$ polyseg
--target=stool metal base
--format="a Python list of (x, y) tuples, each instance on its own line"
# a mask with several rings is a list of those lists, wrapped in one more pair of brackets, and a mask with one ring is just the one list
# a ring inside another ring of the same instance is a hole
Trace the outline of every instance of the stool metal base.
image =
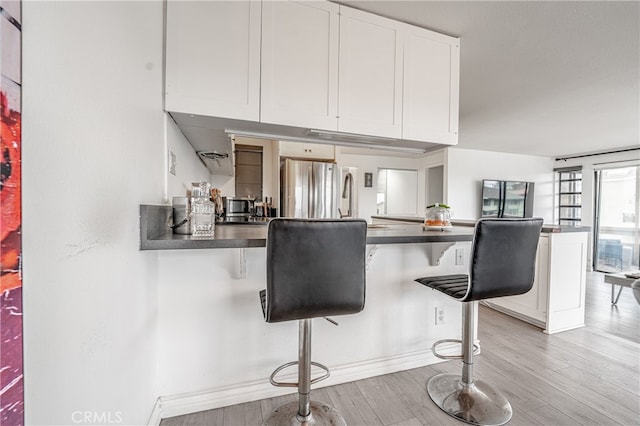
[(489, 385), (481, 381), (475, 381), (471, 384), (465, 386), (461, 381), (461, 376), (454, 374), (438, 374), (427, 381), (427, 392), (434, 403), (449, 415), (467, 423), (478, 425), (502, 425), (508, 422), (512, 416), (512, 409), (510, 404), (504, 396)]
[(263, 422), (263, 426), (297, 426), (301, 425), (308, 426), (314, 425), (321, 426), (329, 425), (336, 426), (346, 426), (346, 422), (333, 406), (317, 401), (310, 401), (310, 409), (311, 415), (307, 418), (300, 418), (298, 411), (299, 405), (298, 401), (293, 401), (280, 406), (274, 410), (268, 418)]

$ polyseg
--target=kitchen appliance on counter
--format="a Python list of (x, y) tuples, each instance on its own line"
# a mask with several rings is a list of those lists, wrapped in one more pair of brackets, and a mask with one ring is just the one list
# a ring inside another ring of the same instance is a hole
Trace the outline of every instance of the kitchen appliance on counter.
[(247, 220), (254, 215), (255, 203), (255, 199), (247, 197), (236, 197), (229, 196), (225, 197), (222, 197), (223, 207), (224, 212), (223, 215), (226, 222), (242, 222)]
[(281, 182), (281, 216), (299, 218), (332, 218), (337, 216), (338, 175), (336, 163), (332, 162), (298, 160), (287, 158), (281, 163), (281, 172), (280, 176)]

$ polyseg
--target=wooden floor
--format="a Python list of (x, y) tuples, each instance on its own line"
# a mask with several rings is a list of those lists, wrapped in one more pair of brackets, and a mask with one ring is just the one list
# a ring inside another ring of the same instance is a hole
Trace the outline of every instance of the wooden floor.
[[(616, 308), (610, 305), (610, 285), (604, 283), (602, 273), (588, 273), (586, 327), (549, 336), (532, 326), (482, 306), (479, 315), (479, 335), (483, 353), (475, 359), (475, 377), (489, 382), (505, 394), (513, 407), (512, 425), (640, 425), (640, 308), (629, 289), (625, 287)], [(311, 391), (313, 399), (329, 403), (338, 409), (349, 425), (464, 425), (442, 412), (431, 401), (425, 391), (426, 379), (440, 372), (460, 372), (460, 361), (450, 361), (429, 366)], [(229, 426), (258, 425), (277, 405), (297, 399), (295, 394), (164, 419), (161, 426), (192, 425), (225, 425)]]

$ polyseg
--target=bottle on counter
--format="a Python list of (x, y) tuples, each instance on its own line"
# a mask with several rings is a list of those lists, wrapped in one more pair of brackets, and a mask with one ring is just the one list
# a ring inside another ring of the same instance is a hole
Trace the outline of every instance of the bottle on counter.
[(223, 215), (224, 211), (224, 207), (222, 197), (222, 191), (217, 188), (211, 188), (211, 200), (214, 204), (215, 208), (215, 213), (216, 221), (220, 221)]
[(215, 221), (216, 207), (215, 203), (211, 201), (211, 185), (207, 182), (202, 181), (192, 186), (191, 195), (191, 210), (192, 214), (191, 221), (191, 235), (194, 237), (210, 237), (214, 236), (215, 230)]

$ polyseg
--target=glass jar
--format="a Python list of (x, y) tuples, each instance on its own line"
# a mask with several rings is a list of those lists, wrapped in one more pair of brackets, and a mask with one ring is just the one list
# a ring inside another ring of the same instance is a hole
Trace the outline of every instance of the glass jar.
[(426, 208), (424, 225), (430, 227), (451, 227), (451, 221), (450, 210), (449, 206), (442, 204), (436, 203), (433, 205), (429, 206)]
[(215, 205), (208, 196), (191, 197), (191, 210), (192, 214), (191, 219), (191, 235), (194, 237), (210, 237), (214, 236), (215, 228)]

